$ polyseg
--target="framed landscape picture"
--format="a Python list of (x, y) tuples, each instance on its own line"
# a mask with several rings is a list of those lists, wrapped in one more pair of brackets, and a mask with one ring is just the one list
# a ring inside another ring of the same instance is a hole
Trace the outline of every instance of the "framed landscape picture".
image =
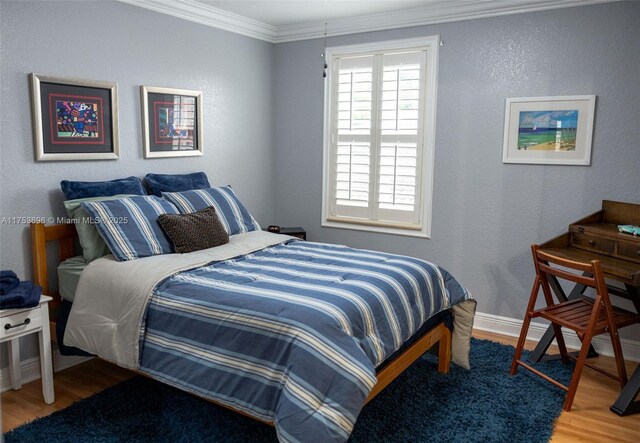
[(119, 159), (117, 84), (110, 82), (57, 77), (32, 73), (30, 74), (35, 153), (35, 161), (85, 160)]
[(564, 165), (590, 165), (595, 104), (595, 95), (579, 96), (536, 97), (532, 98), (511, 98), (506, 101), (503, 149), (503, 163), (553, 164)]
[(198, 91), (145, 86), (141, 86), (141, 96), (143, 116), (144, 157), (149, 158), (202, 155), (202, 93)]

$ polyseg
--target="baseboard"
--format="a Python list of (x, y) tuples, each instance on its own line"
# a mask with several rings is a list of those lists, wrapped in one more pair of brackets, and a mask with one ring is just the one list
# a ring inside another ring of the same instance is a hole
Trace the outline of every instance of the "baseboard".
[[(518, 337), (520, 333), (522, 325), (522, 320), (477, 312), (474, 321), (474, 329), (484, 331), (488, 331), (507, 336)], [(640, 342), (633, 340), (622, 338), (621, 343), (625, 360), (629, 361), (640, 362)], [(594, 337), (592, 343), (594, 347), (599, 354), (607, 356), (613, 356), (613, 349), (610, 341), (605, 335)], [(532, 322), (528, 332), (527, 338), (534, 341), (540, 340), (547, 328), (546, 324)], [(578, 349), (581, 343), (576, 335), (564, 334), (565, 341), (568, 348)]]
[[(40, 361), (39, 355), (21, 362), (21, 380), (23, 385), (30, 382), (41, 378)], [(61, 355), (57, 349), (53, 351), (53, 363), (54, 371), (57, 372), (87, 361), (94, 357), (66, 356)], [(0, 392), (4, 392), (11, 389), (11, 383), (9, 375), (9, 368), (7, 367), (0, 370)]]

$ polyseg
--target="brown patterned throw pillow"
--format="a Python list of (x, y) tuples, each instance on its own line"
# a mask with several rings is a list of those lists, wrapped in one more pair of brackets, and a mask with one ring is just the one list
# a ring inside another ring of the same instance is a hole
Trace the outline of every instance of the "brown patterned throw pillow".
[(173, 244), (175, 251), (179, 253), (186, 253), (209, 248), (225, 244), (229, 242), (229, 236), (224, 227), (219, 219), (213, 206), (211, 206), (197, 212), (186, 214), (163, 214), (158, 217), (158, 222)]

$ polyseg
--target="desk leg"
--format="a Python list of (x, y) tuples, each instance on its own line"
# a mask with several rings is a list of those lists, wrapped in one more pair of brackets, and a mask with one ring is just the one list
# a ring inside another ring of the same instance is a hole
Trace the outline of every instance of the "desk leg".
[[(637, 413), (640, 413), (640, 400), (634, 400), (640, 392), (640, 365), (635, 370), (632, 376), (622, 390), (615, 402), (610, 408), (612, 412), (620, 416), (624, 416)], [(640, 313), (640, 289), (627, 284), (625, 284), (628, 293), (632, 296), (632, 300), (637, 311)]]
[(49, 322), (48, 305), (45, 303), (41, 305), (43, 321), (43, 325), (41, 330), (38, 334), (39, 338), (40, 357), (42, 385), (44, 399), (46, 404), (52, 404), (55, 400), (53, 380), (52, 355)]
[[(552, 326), (550, 326), (538, 343), (535, 349), (531, 352), (527, 358), (531, 362), (539, 362), (545, 359), (555, 359), (559, 358), (559, 355), (550, 356), (545, 358), (545, 355), (555, 336), (555, 334)], [(571, 300), (580, 297), (585, 291), (587, 286), (579, 284), (575, 285), (568, 297), (567, 297), (555, 276), (549, 276), (549, 284), (560, 302)], [(593, 346), (590, 346), (587, 356), (588, 358), (597, 357), (598, 355)]]
[(555, 336), (554, 332), (553, 327), (550, 326), (545, 332), (543, 336), (537, 344), (535, 349), (531, 352), (527, 358), (531, 362), (537, 363), (542, 360), (551, 344)]
[(7, 342), (8, 346), (9, 356), (10, 360), (9, 365), (9, 372), (10, 376), (11, 386), (13, 390), (17, 390), (21, 388), (21, 376), (20, 347), (19, 338), (16, 338)]
[(615, 402), (610, 408), (612, 412), (620, 416), (624, 416), (637, 413), (640, 413), (640, 400), (635, 400), (636, 396), (640, 393), (640, 365), (636, 370), (623, 389)]
[(636, 310), (636, 313), (640, 314), (640, 288), (636, 287), (633, 286), (629, 284), (625, 284), (625, 285), (627, 292), (631, 297), (630, 297), (633, 303)]

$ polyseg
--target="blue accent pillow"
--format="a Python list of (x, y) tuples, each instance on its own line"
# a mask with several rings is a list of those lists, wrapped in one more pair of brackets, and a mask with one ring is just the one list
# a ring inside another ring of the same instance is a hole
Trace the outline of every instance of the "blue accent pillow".
[(258, 230), (260, 230), (260, 226), (235, 194), (231, 187), (227, 186), (223, 187), (193, 190), (182, 192), (164, 192), (163, 197), (175, 205), (182, 214), (197, 212), (213, 205), (217, 214), (225, 229), (229, 235), (233, 235)]
[(150, 195), (155, 195), (162, 198), (162, 192), (178, 192), (199, 189), (205, 189), (211, 187), (205, 172), (197, 172), (188, 174), (156, 174), (150, 173), (145, 176), (145, 183)]
[(71, 200), (96, 197), (111, 196), (120, 194), (141, 195), (147, 195), (142, 185), (142, 179), (132, 176), (126, 178), (109, 181), (89, 182), (73, 181), (63, 180), (60, 184), (66, 200)]
[(171, 242), (158, 223), (158, 216), (162, 214), (179, 214), (175, 206), (167, 201), (154, 196), (135, 196), (116, 200), (96, 201), (88, 201), (80, 204), (88, 212), (96, 224), (96, 228), (115, 257), (119, 261), (126, 261), (149, 256), (173, 253)]

